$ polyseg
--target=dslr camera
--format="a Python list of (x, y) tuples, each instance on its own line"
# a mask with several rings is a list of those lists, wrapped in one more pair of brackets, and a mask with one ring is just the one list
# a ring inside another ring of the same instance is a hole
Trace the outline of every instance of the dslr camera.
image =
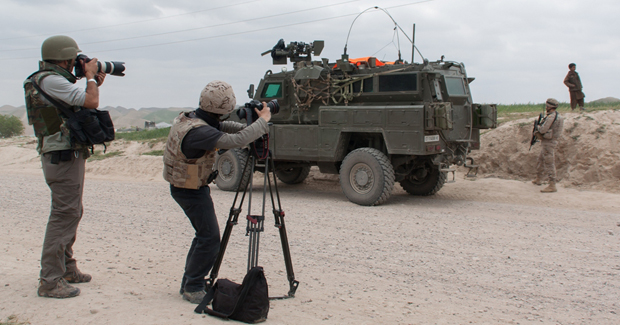
[[(263, 103), (257, 100), (253, 100), (245, 104), (244, 106), (236, 112), (239, 119), (244, 119), (247, 121), (247, 125), (251, 124), (259, 118), (254, 108), (261, 110), (263, 109)], [(277, 114), (279, 111), (279, 105), (276, 99), (275, 99), (266, 103), (270, 110), (272, 114)]]
[[(97, 61), (98, 68), (98, 72), (104, 72), (104, 73), (116, 76), (125, 76), (124, 72), (125, 68), (125, 62), (111, 61), (110, 62), (104, 61)], [(85, 76), (84, 68), (84, 64), (93, 60), (87, 56), (83, 54), (79, 54), (76, 59), (74, 68), (76, 77), (81, 78)]]

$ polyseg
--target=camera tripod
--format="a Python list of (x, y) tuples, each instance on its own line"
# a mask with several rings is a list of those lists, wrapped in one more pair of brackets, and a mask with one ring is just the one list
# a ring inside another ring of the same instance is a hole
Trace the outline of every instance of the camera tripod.
[[(221, 241), (219, 253), (215, 261), (209, 277), (206, 281), (207, 290), (213, 286), (217, 277), (233, 228), (237, 223), (246, 195), (248, 196), (246, 234), (249, 238), (248, 261), (247, 271), (258, 265), (258, 258), (260, 238), (260, 233), (264, 231), (265, 212), (267, 188), (270, 196), (273, 214), (275, 219), (275, 226), (279, 231), (289, 285), (289, 291), (286, 296), (270, 297), (270, 299), (284, 299), (294, 297), (299, 282), (295, 280), (284, 219), (285, 214), (282, 209), (278, 191), (273, 160), (267, 146), (257, 148), (255, 141), (250, 147), (250, 156), (244, 168), (242, 175), (246, 175), (247, 168), (251, 168), (250, 179), (241, 191), (243, 179), (240, 183), (235, 196)], [(264, 178), (262, 204), (262, 210), (260, 215), (252, 215), (251, 210), (254, 168), (259, 164), (263, 164), (264, 172)], [(271, 176), (273, 176), (273, 187), (272, 189)], [(274, 189), (278, 207), (274, 198)], [(239, 204), (236, 203), (241, 193)]]

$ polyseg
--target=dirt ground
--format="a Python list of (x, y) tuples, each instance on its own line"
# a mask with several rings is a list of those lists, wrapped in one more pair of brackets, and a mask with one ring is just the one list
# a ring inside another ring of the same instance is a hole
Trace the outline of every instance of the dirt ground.
[[(496, 153), (480, 152), (476, 158), (482, 170), (477, 179), (465, 179), (462, 172), (433, 197), (413, 197), (397, 186), (388, 203), (375, 207), (362, 207), (347, 201), (335, 179), (314, 172), (302, 185), (279, 185), (296, 280), (301, 282), (294, 298), (272, 301), (267, 324), (620, 324), (620, 196), (612, 185), (574, 184), (565, 173), (556, 194), (543, 194), (524, 177), (491, 168), (493, 159), (509, 149), (494, 147)], [(0, 140), (0, 251), (0, 322), (13, 315), (20, 321), (38, 324), (219, 324), (220, 320), (193, 312), (194, 307), (178, 294), (185, 256), (193, 235), (190, 223), (170, 196), (167, 183), (161, 179), (161, 157), (139, 154), (162, 148), (131, 142), (116, 141), (108, 150), (123, 152), (111, 158), (88, 162), (84, 200), (85, 210), (74, 249), (80, 268), (94, 277), (92, 282), (78, 285), (82, 290), (80, 297), (62, 300), (39, 298), (36, 294), (42, 240), (51, 202), (33, 143), (29, 138)], [(267, 214), (266, 229), (261, 238), (259, 262), (265, 269), (272, 297), (289, 292), (277, 228), (271, 227), (273, 218)], [(219, 276), (241, 282), (247, 263), (248, 242), (243, 221), (234, 230)], [(235, 194), (212, 187), (212, 192), (222, 231)], [(252, 212), (260, 209), (262, 186), (254, 191)], [(603, 166), (613, 180), (616, 166)], [(485, 141), (504, 131), (502, 127), (485, 136)], [(600, 149), (614, 155), (619, 151), (614, 146)], [(261, 174), (254, 176), (255, 185), (263, 184)]]

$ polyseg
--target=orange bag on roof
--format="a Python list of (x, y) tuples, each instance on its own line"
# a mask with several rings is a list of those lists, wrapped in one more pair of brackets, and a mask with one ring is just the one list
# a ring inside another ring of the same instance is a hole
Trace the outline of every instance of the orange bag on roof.
[[(349, 59), (349, 62), (358, 66), (359, 66), (363, 63), (364, 63), (369, 66), (370, 65), (369, 60), (370, 62), (371, 57), (363, 57), (361, 58)], [(386, 64), (377, 59), (376, 61), (376, 66), (378, 67), (383, 66)]]
[[(364, 62), (366, 66), (370, 66), (370, 59), (375, 57), (364, 57), (360, 58), (348, 59), (349, 63), (354, 64), (359, 67)], [(386, 65), (392, 65), (395, 63), (393, 62), (383, 62), (375, 58), (375, 65), (376, 67), (380, 67)], [(333, 68), (334, 68), (338, 67), (335, 64)]]

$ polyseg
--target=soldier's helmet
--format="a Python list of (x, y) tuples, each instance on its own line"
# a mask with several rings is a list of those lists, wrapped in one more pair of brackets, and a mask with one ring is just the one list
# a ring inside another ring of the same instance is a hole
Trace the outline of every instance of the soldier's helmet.
[(75, 40), (70, 37), (62, 35), (58, 35), (47, 38), (43, 43), (41, 49), (41, 55), (43, 60), (60, 60), (58, 61), (74, 59), (77, 57), (77, 53), (81, 52)]
[(555, 109), (559, 106), (559, 102), (556, 99), (552, 98), (548, 98), (546, 101), (546, 107), (549, 108)]
[(231, 85), (223, 81), (216, 80), (211, 82), (205, 86), (200, 95), (199, 108), (207, 112), (209, 112), (222, 115), (230, 113), (235, 107), (236, 103), (236, 98)]

